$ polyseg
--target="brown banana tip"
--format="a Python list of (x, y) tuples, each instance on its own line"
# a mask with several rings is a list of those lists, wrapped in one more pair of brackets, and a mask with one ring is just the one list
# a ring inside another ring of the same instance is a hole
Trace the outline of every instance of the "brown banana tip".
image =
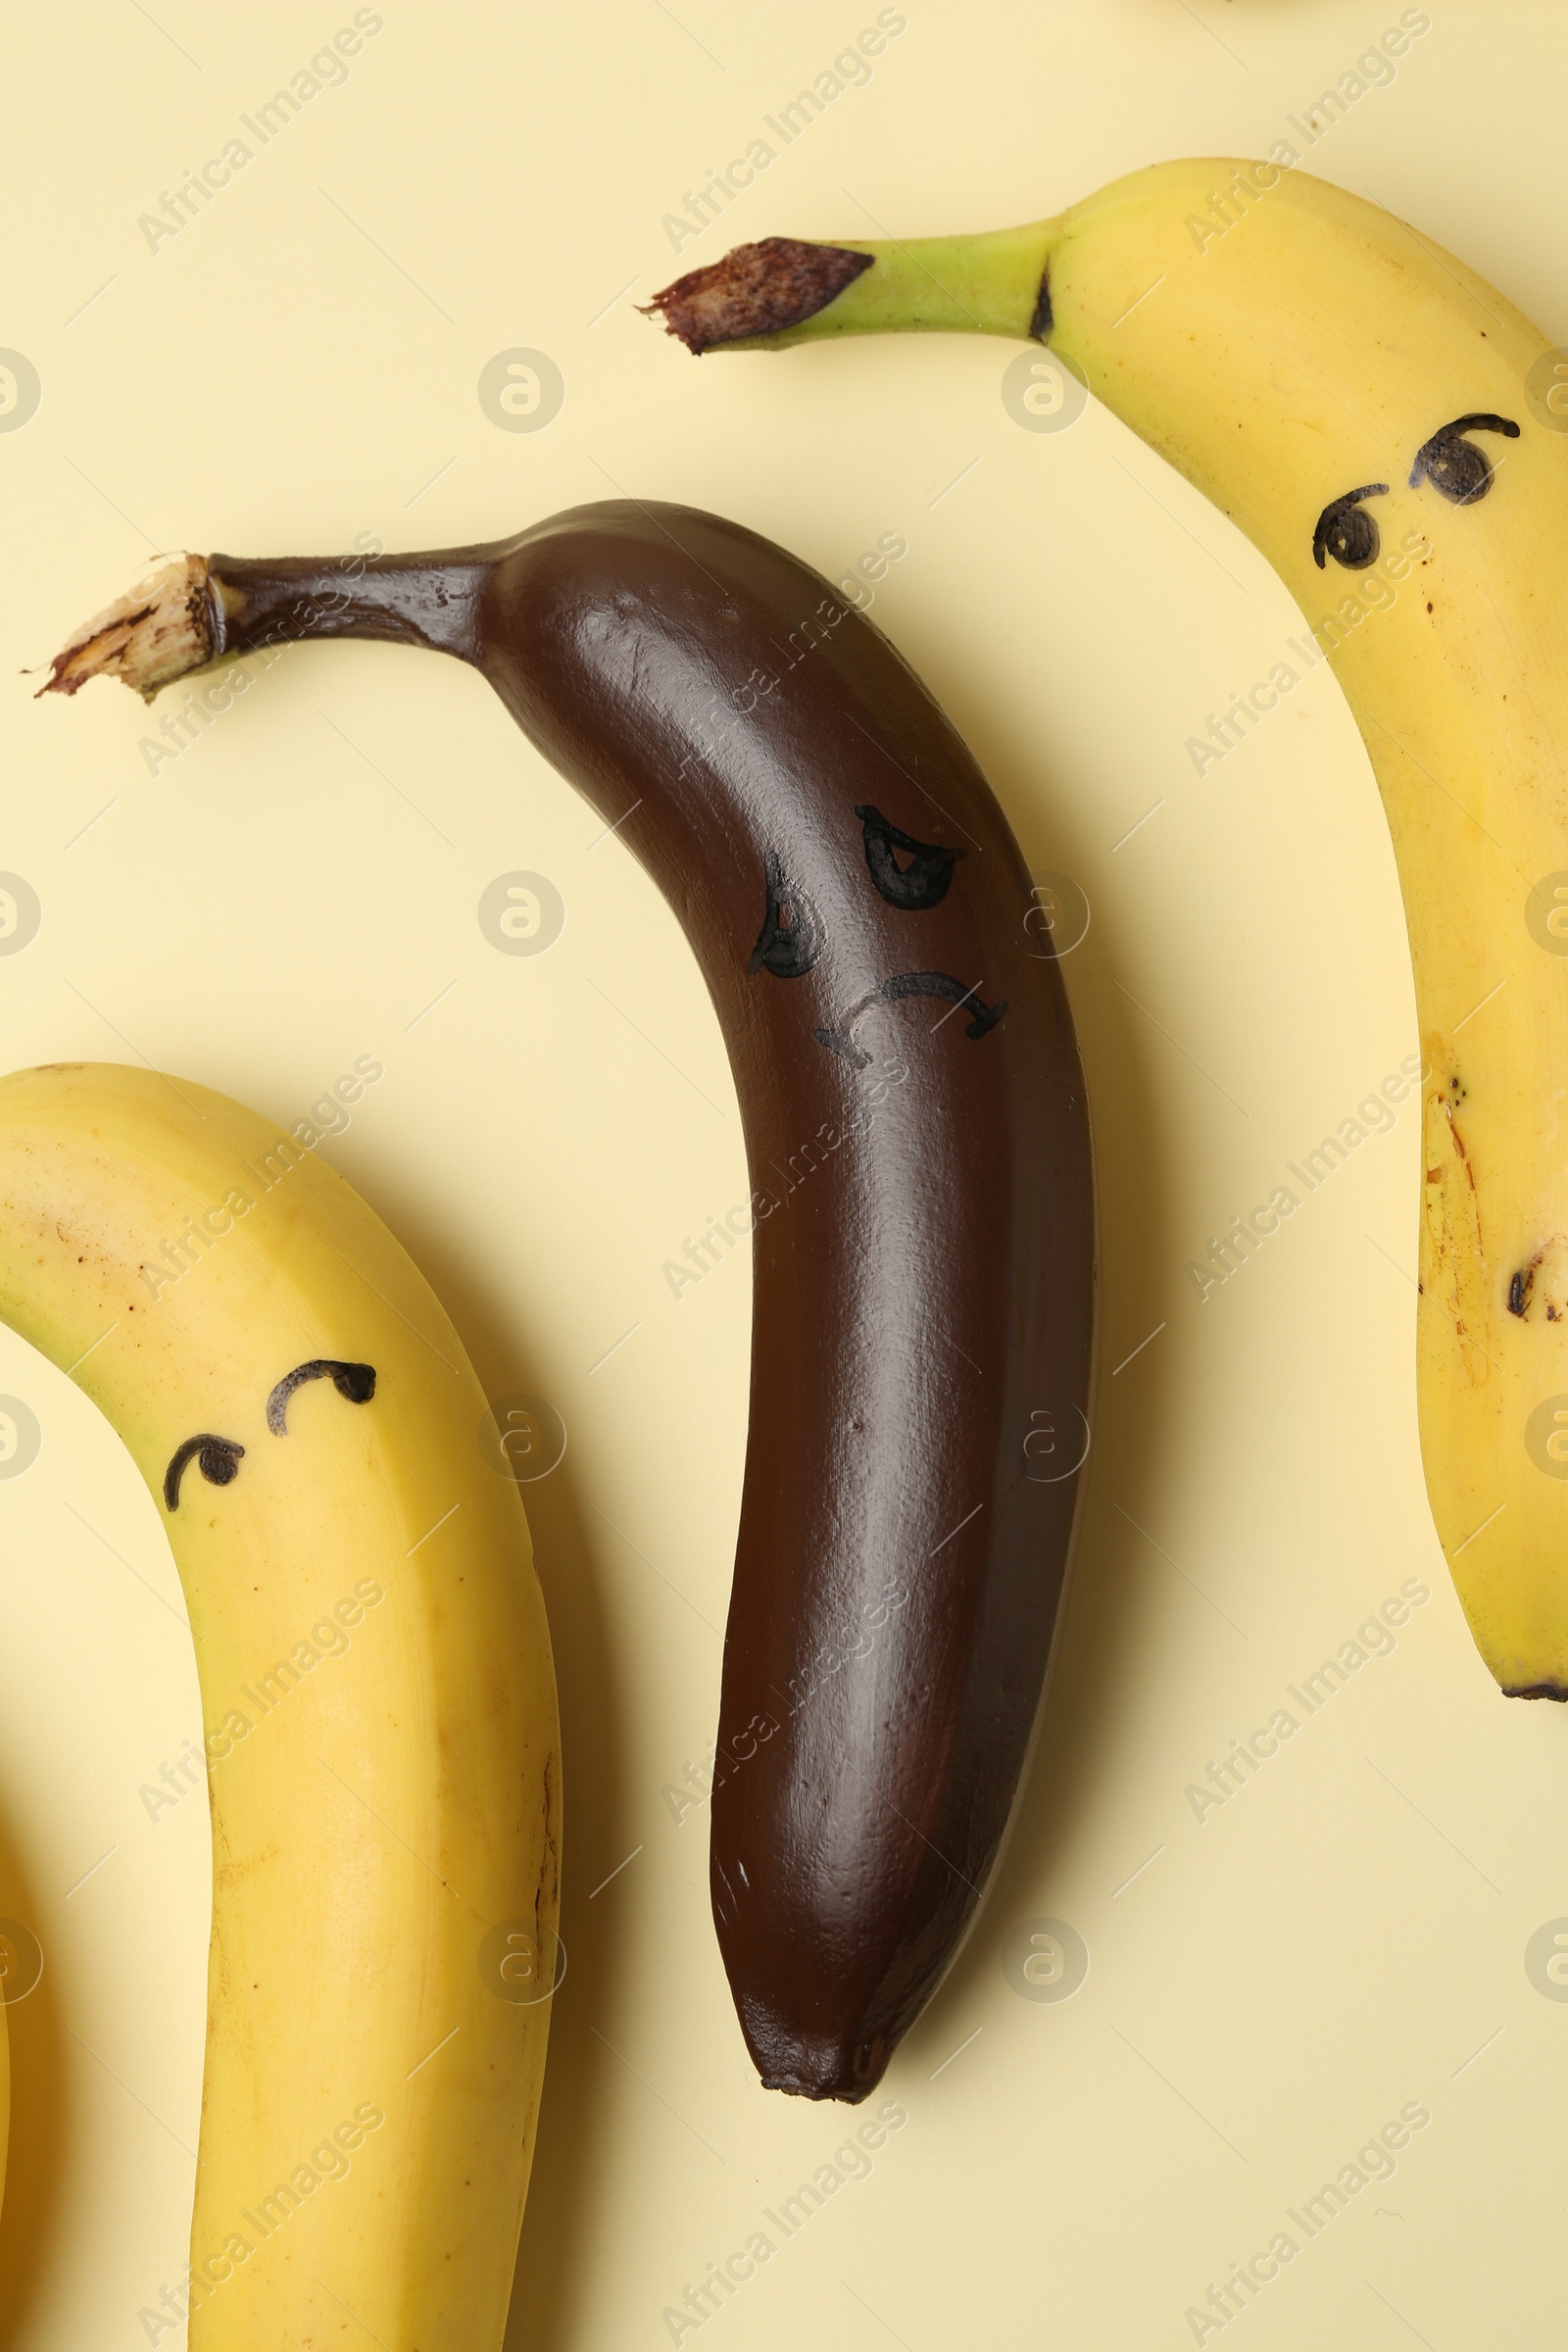
[(50, 672), (34, 699), (48, 693), (75, 694), (90, 679), (99, 675), (117, 677), (150, 702), (161, 687), (205, 664), (213, 656), (215, 634), (207, 560), (184, 554), (166, 563), (78, 629), (50, 662)]
[(868, 2094), (867, 2090), (859, 2087), (842, 2087), (832, 2084), (823, 2085), (785, 2076), (761, 2076), (760, 2084), (763, 2089), (801, 2097), (816, 2103), (837, 2102), (847, 2104), (859, 2104)]
[(874, 255), (778, 237), (736, 247), (717, 262), (690, 271), (639, 307), (644, 316), (662, 316), (667, 332), (681, 340), (695, 356), (721, 345), (776, 333), (800, 324), (823, 309), (873, 263)]
[(885, 2052), (870, 2079), (862, 2080), (849, 2066), (817, 2075), (795, 2070), (788, 2072), (760, 2072), (760, 2087), (819, 2103), (835, 2102), (852, 2105), (860, 2104), (879, 2083), (886, 2062)]

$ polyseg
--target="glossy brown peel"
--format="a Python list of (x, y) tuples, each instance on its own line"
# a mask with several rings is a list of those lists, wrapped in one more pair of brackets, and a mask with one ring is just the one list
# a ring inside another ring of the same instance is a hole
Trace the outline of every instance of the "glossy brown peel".
[(795, 327), (824, 308), (872, 264), (872, 255), (778, 237), (737, 247), (716, 262), (686, 273), (639, 308), (645, 316), (661, 316), (667, 330), (697, 356), (719, 346)]
[(894, 646), (809, 567), (740, 525), (684, 508), (618, 501), (572, 510), (496, 545), (372, 561), (349, 585), (330, 562), (209, 560), (225, 651), (323, 634), (392, 638), (451, 653), (480, 668), (529, 737), (640, 859), (678, 914), (712, 998), (735, 1076), (750, 1167), (754, 1298), (750, 1422), (710, 1813), (710, 1880), (715, 1926), (742, 2028), (762, 2083), (800, 2096), (857, 2101), (870, 2091), (960, 1944), (1000, 1853), (1031, 1747), (1065, 1588), (1087, 1446), (1094, 1341), (1094, 1201), (1084, 1079), (1065, 995), (1017, 841), (968, 751)]

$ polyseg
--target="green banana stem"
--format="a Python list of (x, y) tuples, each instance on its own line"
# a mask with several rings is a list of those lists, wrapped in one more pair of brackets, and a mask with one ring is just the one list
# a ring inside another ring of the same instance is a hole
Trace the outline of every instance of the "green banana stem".
[(1001, 231), (847, 246), (808, 245), (779, 237), (736, 249), (717, 263), (691, 272), (656, 295), (648, 306), (694, 354), (716, 349), (778, 349), (834, 336), (919, 331), (984, 333), (1044, 342), (1052, 326), (1048, 273), (1057, 223), (1047, 220)]

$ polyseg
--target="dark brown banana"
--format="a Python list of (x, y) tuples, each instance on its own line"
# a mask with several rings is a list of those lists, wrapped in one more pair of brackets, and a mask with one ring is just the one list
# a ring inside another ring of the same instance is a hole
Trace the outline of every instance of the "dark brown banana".
[(863, 2098), (953, 1958), (998, 1856), (1030, 1748), (1062, 1599), (1087, 1443), (1094, 1327), (1093, 1174), (1083, 1075), (1058, 965), (1016, 841), (975, 763), (920, 682), (881, 633), (805, 564), (737, 524), (682, 508), (619, 502), (572, 510), (500, 544), (365, 563), (199, 559), (104, 616), (60, 657), (52, 682), (66, 692), (107, 669), (147, 690), (227, 655), (307, 636), (393, 638), (450, 653), (482, 670), (526, 733), (644, 862), (681, 919), (717, 1007), (742, 1107), (753, 1188), (755, 1293), (750, 1438), (723, 1682), (711, 1828), (713, 1913), (742, 2026), (764, 2084), (813, 2097)]

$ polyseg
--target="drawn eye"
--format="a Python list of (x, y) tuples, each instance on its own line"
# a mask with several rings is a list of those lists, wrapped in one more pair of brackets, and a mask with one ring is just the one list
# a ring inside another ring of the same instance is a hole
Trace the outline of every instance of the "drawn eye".
[(1425, 478), (1448, 501), (1457, 505), (1472, 504), (1486, 495), (1494, 480), (1494, 466), (1486, 452), (1461, 436), (1478, 429), (1498, 433), (1510, 439), (1520, 437), (1519, 423), (1496, 415), (1478, 413), (1462, 416), (1440, 429), (1419, 449), (1408, 482), (1414, 488)]
[(762, 926), (746, 967), (750, 974), (761, 968), (782, 979), (801, 977), (809, 972), (821, 954), (823, 942), (821, 925), (812, 902), (786, 877), (776, 854), (767, 852), (764, 858), (765, 910)]
[(322, 1378), (330, 1378), (338, 1394), (353, 1404), (364, 1404), (375, 1395), (376, 1371), (368, 1364), (329, 1359), (312, 1359), (289, 1372), (274, 1386), (268, 1398), (265, 1416), (273, 1435), (287, 1436), (286, 1410), (289, 1399), (301, 1385)]
[(204, 1432), (189, 1438), (177, 1447), (169, 1464), (164, 1481), (164, 1494), (167, 1507), (172, 1514), (179, 1505), (181, 1480), (188, 1464), (194, 1457), (204, 1479), (215, 1486), (226, 1486), (234, 1481), (245, 1447), (238, 1442)]
[[(924, 910), (939, 905), (949, 889), (956, 861), (964, 852), (922, 842), (890, 822), (873, 804), (855, 808), (855, 814), (862, 822), (864, 855), (873, 885), (884, 899), (902, 910)], [(902, 852), (909, 861), (901, 867), (894, 851)]]
[(1372, 483), (1344, 494), (1326, 505), (1315, 525), (1312, 544), (1314, 560), (1319, 569), (1325, 568), (1325, 555), (1332, 555), (1337, 563), (1348, 569), (1366, 569), (1377, 560), (1381, 543), (1377, 519), (1363, 510), (1359, 502), (1388, 493), (1389, 483)]

